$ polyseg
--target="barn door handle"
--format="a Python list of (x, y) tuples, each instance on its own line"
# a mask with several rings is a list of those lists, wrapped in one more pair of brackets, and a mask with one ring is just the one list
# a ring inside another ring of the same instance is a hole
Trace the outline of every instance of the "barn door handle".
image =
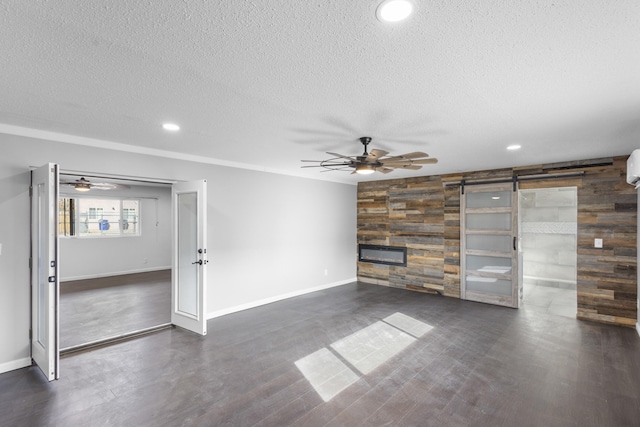
[(197, 264), (202, 265), (203, 264), (203, 260), (199, 260), (197, 261), (192, 263), (193, 266), (193, 264)]
[(517, 250), (517, 237), (514, 236), (513, 239), (513, 249), (514, 251)]

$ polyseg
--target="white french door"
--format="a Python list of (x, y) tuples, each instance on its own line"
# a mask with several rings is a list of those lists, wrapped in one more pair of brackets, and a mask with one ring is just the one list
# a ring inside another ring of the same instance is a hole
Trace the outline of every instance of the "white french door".
[(206, 303), (207, 270), (207, 232), (206, 223), (207, 215), (206, 180), (175, 183), (172, 188), (172, 216), (173, 220), (172, 231), (173, 240), (172, 249), (173, 254), (172, 271), (172, 306), (171, 323), (204, 336), (207, 332)]
[(472, 185), (464, 186), (461, 201), (461, 298), (469, 300), (517, 308), (521, 299), (519, 272), (517, 209), (518, 194), (511, 183)]
[(58, 226), (58, 164), (49, 163), (31, 172), (31, 305), (31, 355), (34, 362), (42, 371), (49, 381), (59, 378), (59, 337), (58, 322), (59, 318), (58, 307), (59, 303)]

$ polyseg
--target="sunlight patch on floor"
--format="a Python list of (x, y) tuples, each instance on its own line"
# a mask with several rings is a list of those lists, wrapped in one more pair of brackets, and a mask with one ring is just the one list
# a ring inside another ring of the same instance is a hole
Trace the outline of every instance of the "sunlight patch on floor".
[(295, 364), (326, 403), (336, 395), (359, 379), (359, 376), (350, 369), (325, 347), (295, 362)]
[(433, 327), (423, 322), (421, 322), (411, 317), (398, 312), (397, 312), (383, 319), (383, 321), (415, 337), (420, 337), (431, 330)]
[[(331, 344), (329, 348), (323, 348), (295, 362), (297, 367), (326, 403), (357, 380), (361, 377), (354, 370), (358, 371), (364, 375), (368, 374), (402, 351), (432, 329), (433, 327), (401, 313), (394, 313), (386, 318)], [(344, 359), (345, 363), (340, 358)]]
[(413, 343), (416, 339), (396, 328), (383, 322), (379, 321), (351, 335), (332, 344), (330, 346), (353, 366), (362, 373), (366, 375), (378, 367)]

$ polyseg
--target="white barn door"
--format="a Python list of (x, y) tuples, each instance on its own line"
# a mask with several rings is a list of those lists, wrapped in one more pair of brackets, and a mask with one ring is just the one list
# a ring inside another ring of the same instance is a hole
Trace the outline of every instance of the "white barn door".
[(466, 186), (461, 197), (461, 295), (462, 299), (518, 308), (521, 301), (518, 247), (518, 197), (513, 182)]

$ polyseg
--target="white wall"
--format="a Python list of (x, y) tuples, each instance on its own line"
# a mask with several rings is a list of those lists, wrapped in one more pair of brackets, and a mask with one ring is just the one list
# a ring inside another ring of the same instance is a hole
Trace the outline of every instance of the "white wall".
[(285, 297), (355, 280), (356, 271), (356, 186), (312, 180), (268, 173), (102, 149), (0, 134), (0, 243), (2, 247), (0, 258), (0, 372), (25, 366), (29, 359), (29, 199), (28, 195), (29, 177), (28, 167), (56, 162), (65, 170), (91, 171), (97, 174), (121, 175), (179, 180), (208, 179), (209, 267), (208, 310), (211, 317)]
[[(140, 198), (140, 218), (141, 232), (139, 236), (92, 238), (60, 237), (60, 280), (64, 281), (131, 273), (157, 270), (171, 267), (171, 189), (169, 185), (165, 187), (131, 185), (129, 189), (104, 191), (97, 190), (89, 192), (86, 197), (100, 196), (115, 197)], [(65, 197), (77, 197), (73, 189), (67, 190), (60, 188)]]

